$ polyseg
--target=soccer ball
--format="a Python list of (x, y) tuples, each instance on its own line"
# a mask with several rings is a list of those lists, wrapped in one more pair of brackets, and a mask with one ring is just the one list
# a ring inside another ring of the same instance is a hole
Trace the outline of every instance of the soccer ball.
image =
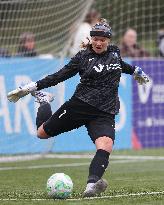
[(51, 176), (50, 177), (47, 181), (47, 188), (46, 188), (48, 196), (51, 198), (64, 199), (69, 197), (73, 189), (73, 183), (70, 177), (67, 175), (63, 173), (56, 173)]

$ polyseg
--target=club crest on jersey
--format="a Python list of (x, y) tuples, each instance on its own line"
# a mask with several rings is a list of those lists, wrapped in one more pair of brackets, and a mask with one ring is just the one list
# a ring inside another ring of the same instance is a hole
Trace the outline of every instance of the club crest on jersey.
[(113, 53), (112, 52), (113, 56), (115, 59), (118, 58), (118, 53), (114, 52)]
[(98, 66), (94, 66), (93, 68), (94, 68), (96, 72), (102, 72), (103, 69), (106, 68), (106, 70), (114, 70), (121, 69), (121, 65), (117, 63), (116, 64), (112, 64), (106, 65), (98, 64)]

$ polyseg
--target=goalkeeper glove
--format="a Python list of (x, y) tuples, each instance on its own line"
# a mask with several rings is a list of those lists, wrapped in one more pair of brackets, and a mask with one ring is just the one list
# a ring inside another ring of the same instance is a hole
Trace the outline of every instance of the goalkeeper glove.
[(148, 76), (144, 73), (140, 67), (136, 66), (135, 65), (135, 70), (133, 74), (134, 78), (138, 83), (142, 85), (145, 84), (150, 81)]
[(27, 95), (32, 92), (37, 90), (37, 84), (34, 82), (32, 82), (24, 86), (18, 88), (8, 93), (7, 97), (10, 102), (14, 102), (14, 103), (16, 102), (21, 98)]

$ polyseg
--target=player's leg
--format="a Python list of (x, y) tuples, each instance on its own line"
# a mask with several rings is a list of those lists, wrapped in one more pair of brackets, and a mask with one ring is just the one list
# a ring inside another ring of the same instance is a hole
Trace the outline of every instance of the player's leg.
[(46, 139), (49, 138), (48, 134), (44, 131), (43, 124), (44, 123), (52, 116), (52, 112), (51, 107), (49, 103), (46, 103), (39, 106), (36, 119), (37, 133), (38, 138), (42, 139)]
[(40, 139), (46, 139), (50, 137), (56, 136), (64, 132), (66, 132), (79, 127), (83, 125), (83, 120), (81, 120), (77, 118), (76, 109), (78, 106), (77, 102), (73, 100), (70, 100), (66, 102), (53, 114), (51, 114), (50, 106), (48, 103), (41, 106), (40, 107), (39, 111), (38, 109), (37, 119), (37, 123), (38, 129), (37, 134)]
[(43, 138), (48, 138), (48, 136), (42, 128), (43, 123), (47, 121), (52, 115), (52, 109), (51, 111), (50, 101), (51, 103), (54, 99), (52, 94), (47, 92), (40, 91), (36, 91), (31, 93), (36, 99), (36, 103), (37, 101), (40, 105), (37, 112), (36, 122), (37, 130), (37, 135), (41, 136)]
[(84, 192), (84, 196), (87, 197), (96, 196), (94, 195), (99, 194), (105, 191), (108, 185), (107, 181), (104, 179), (102, 179), (102, 177), (105, 171), (108, 166), (109, 162), (109, 156), (112, 151), (113, 144), (113, 140), (109, 137), (111, 136), (101, 136), (103, 137), (99, 137), (95, 142), (95, 143), (97, 150), (95, 155), (92, 161), (91, 162), (89, 169), (89, 174), (86, 188)]
[(91, 162), (89, 169), (89, 174), (86, 188), (84, 192), (84, 196), (86, 197), (95, 196), (95, 195), (105, 191), (107, 187), (108, 184), (106, 180), (102, 179), (102, 175), (103, 176), (105, 171), (108, 166), (109, 162), (109, 157), (113, 147), (113, 142), (115, 137), (114, 122), (114, 117), (113, 115), (109, 118), (104, 118), (97, 119), (91, 122), (87, 128), (88, 132), (96, 146), (97, 151), (92, 161)]

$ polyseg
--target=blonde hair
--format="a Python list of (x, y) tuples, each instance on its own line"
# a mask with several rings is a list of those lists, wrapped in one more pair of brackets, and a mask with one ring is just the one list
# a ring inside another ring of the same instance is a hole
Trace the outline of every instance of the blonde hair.
[(100, 18), (99, 22), (97, 23), (100, 23), (108, 25), (108, 23), (106, 19), (104, 18)]
[(86, 43), (82, 41), (80, 45), (80, 48), (83, 49), (89, 48), (91, 46), (91, 42), (89, 38), (87, 37), (88, 42)]

